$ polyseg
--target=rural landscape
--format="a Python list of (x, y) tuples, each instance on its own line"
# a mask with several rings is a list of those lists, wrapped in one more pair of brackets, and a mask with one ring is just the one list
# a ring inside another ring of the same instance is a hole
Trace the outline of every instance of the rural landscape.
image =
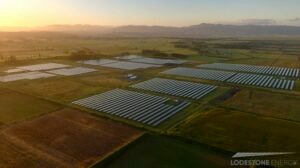
[(4, 27), (0, 29), (0, 168), (192, 168), (245, 167), (300, 167), (300, 25), (265, 25), (248, 23), (243, 25), (202, 23), (194, 26), (150, 26), (146, 25), (108, 26), (66, 24), (10, 29)]

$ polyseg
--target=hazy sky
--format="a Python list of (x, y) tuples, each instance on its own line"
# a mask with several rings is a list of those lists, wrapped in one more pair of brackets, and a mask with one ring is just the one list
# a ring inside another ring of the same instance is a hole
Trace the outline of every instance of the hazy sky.
[(162, 25), (181, 26), (199, 24), (204, 22), (209, 23), (254, 24), (273, 24), (300, 25), (300, 0), (0, 0), (0, 26), (38, 26), (56, 24), (86, 24), (109, 25), (126, 25), (130, 24), (141, 25)]

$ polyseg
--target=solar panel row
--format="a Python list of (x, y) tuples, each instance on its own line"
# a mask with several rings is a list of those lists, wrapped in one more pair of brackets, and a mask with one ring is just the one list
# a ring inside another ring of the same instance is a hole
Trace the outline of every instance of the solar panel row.
[(277, 89), (292, 90), (294, 89), (295, 81), (291, 80), (277, 79), (271, 76), (262, 75), (248, 74), (243, 73), (239, 73), (227, 81), (228, 82), (246, 85), (251, 85), (255, 86), (272, 88)]
[(160, 67), (160, 65), (148, 64), (143, 63), (139, 63), (123, 61), (120, 61), (112, 63), (108, 64), (105, 64), (101, 66), (107, 67), (126, 70), (145, 69), (155, 67)]
[(248, 65), (240, 64), (231, 64), (219, 63), (215, 63), (213, 64), (206, 64), (200, 65), (197, 67), (204, 68), (219, 69), (223, 70), (227, 70), (245, 72), (258, 73), (263, 74), (279, 76), (292, 77), (299, 77), (300, 73), (300, 69), (290, 68), (277, 67), (263, 66)]
[(143, 63), (131, 62), (125, 61), (121, 61), (106, 59), (102, 59), (98, 60), (89, 60), (81, 62), (80, 63), (91, 65), (95, 65), (112, 68), (127, 70), (143, 69), (155, 67), (160, 67), (160, 65), (150, 64)]
[(41, 64), (26, 66), (17, 67), (17, 69), (20, 69), (30, 71), (34, 71), (47, 70), (56, 69), (70, 67), (69, 65), (60, 64), (54, 63), (48, 63), (44, 64)]
[(98, 71), (95, 69), (80, 67), (74, 67), (76, 68), (60, 69), (48, 71), (46, 72), (50, 73), (57, 74), (57, 75), (70, 76), (82, 74), (93, 72)]
[(199, 100), (200, 99), (206, 95), (210, 93), (217, 88), (216, 86), (201, 84), (197, 83), (174, 80), (158, 78), (155, 78), (132, 86), (131, 87), (155, 92), (178, 96), (195, 99)]
[(210, 80), (223, 81), (224, 81), (236, 74), (237, 73), (232, 72), (228, 72), (212, 70), (207, 70), (190, 68), (186, 68), (178, 67), (180, 68), (175, 68), (162, 72), (164, 74), (178, 75), (181, 76), (198, 78)]
[(186, 62), (187, 61), (177, 60), (167, 59), (151, 58), (134, 58), (136, 59), (131, 59), (128, 61), (135, 62), (143, 63), (154, 64), (162, 65), (167, 64), (182, 64)]
[(77, 63), (81, 63), (89, 65), (99, 65), (99, 66), (112, 63), (119, 62), (117, 60), (105, 59), (100, 59), (96, 60), (92, 60), (80, 61)]
[(126, 60), (132, 62), (144, 63), (153, 64), (161, 65), (168, 64), (182, 64), (186, 62), (187, 61), (182, 60), (168, 59), (152, 58), (144, 57), (136, 55), (127, 55), (129, 56), (118, 57), (119, 59)]
[(14, 74), (10, 75), (0, 76), (0, 81), (3, 82), (9, 82), (21, 80), (26, 80), (24, 79), (30, 80), (42, 78), (47, 78), (55, 76), (55, 75), (50, 74), (41, 72), (27, 72), (25, 73)]
[(272, 76), (251, 74), (241, 73), (228, 72), (211, 70), (196, 69), (188, 68), (175, 68), (161, 73), (183, 76), (188, 77), (194, 77), (204, 79), (223, 81), (239, 84), (247, 85), (251, 85), (261, 87), (265, 87), (277, 89), (292, 90), (294, 89), (295, 81), (291, 80), (277, 79)]
[(136, 92), (119, 89), (116, 89), (111, 91), (90, 97), (73, 102), (74, 104), (98, 111), (104, 112), (106, 113), (142, 123), (153, 126), (157, 126), (180, 111), (182, 110), (190, 104), (189, 102), (185, 101), (180, 102), (176, 105), (168, 104), (169, 99), (167, 98), (145, 94)]

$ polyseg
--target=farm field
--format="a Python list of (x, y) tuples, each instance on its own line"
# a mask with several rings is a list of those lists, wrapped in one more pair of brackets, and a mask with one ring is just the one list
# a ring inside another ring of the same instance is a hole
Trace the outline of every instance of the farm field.
[[(38, 162), (36, 163), (33, 162), (39, 158), (34, 158), (35, 155), (42, 157), (41, 161), (45, 160), (55, 167), (73, 167), (86, 167), (98, 160), (102, 159), (134, 140), (143, 134), (142, 132), (136, 129), (118, 123), (114, 123), (111, 121), (93, 117), (94, 116), (70, 109), (64, 109), (35, 119), (17, 124), (1, 130), (2, 137), (9, 139), (9, 143), (7, 143), (1, 144), (1, 148), (8, 151), (1, 151), (9, 154), (4, 156), (17, 155), (16, 153), (21, 152), (18, 157), (25, 158), (16, 160), (16, 165), (26, 166), (27, 161), (28, 168), (30, 168), (36, 164), (36, 166), (43, 164)], [(19, 149), (11, 150), (10, 142), (15, 146), (22, 148), (24, 149), (20, 151), (17, 150)], [(22, 153), (28, 154), (24, 157)], [(29, 156), (33, 155), (33, 159)], [(9, 158), (4, 158), (5, 160)]]
[(300, 123), (271, 118), (263, 117), (252, 114), (240, 112), (232, 110), (220, 108), (213, 108), (191, 116), (190, 116), (180, 125), (171, 130), (172, 134), (191, 139), (229, 151), (254, 151), (299, 151), (300, 149), (299, 143), (300, 137), (298, 133), (297, 133), (300, 128)]
[(295, 95), (288, 95), (263, 91), (249, 90), (242, 90), (235, 95), (230, 99), (224, 102), (221, 106), (228, 108), (236, 109), (242, 111), (269, 117), (271, 117), (283, 119), (295, 121), (300, 122), (300, 115), (299, 111), (300, 107), (300, 100), (299, 96)]
[[(233, 74), (221, 71), (219, 76), (215, 73), (206, 73), (207, 80), (192, 77), (190, 71), (186, 77), (161, 73), (176, 69), (195, 69), (202, 75), (204, 70), (196, 67), (201, 64), (218, 62), (227, 63), (239, 63), (296, 68), (300, 68), (300, 57), (298, 47), (300, 40), (289, 39), (285, 41), (253, 39), (208, 39), (128, 38), (93, 39), (76, 37), (74, 40), (67, 37), (40, 39), (36, 37), (31, 39), (24, 38), (20, 41), (7, 41), (0, 36), (0, 59), (0, 75), (6, 75), (5, 71), (11, 68), (41, 63), (56, 63), (94, 69), (98, 71), (74, 76), (58, 75), (50, 78), (0, 83), (0, 157), (0, 167), (44, 168), (85, 168), (97, 163), (93, 168), (136, 167), (170, 167), (174, 168), (197, 167), (228, 167), (229, 160), (235, 152), (246, 151), (252, 152), (263, 151), (299, 151), (300, 107), (299, 89), (300, 79), (296, 80), (295, 90), (279, 90), (260, 87), (252, 87), (222, 82), (224, 78), (231, 78)], [(100, 66), (83, 64), (85, 60), (111, 59), (132, 54), (143, 55), (147, 61), (153, 61), (153, 58), (180, 59), (187, 62), (182, 65), (167, 65), (148, 69), (126, 70)], [(125, 95), (121, 100), (117, 94), (100, 98), (100, 94), (114, 90), (123, 90), (161, 97), (162, 99), (152, 99), (142, 96), (133, 99)], [(137, 121), (141, 120), (156, 123), (164, 112), (174, 115), (155, 127)], [(184, 102), (191, 104), (174, 114), (168, 106), (174, 106)], [(95, 95), (99, 95), (82, 103), (88, 106), (76, 105), (72, 103)], [(169, 81), (158, 86), (157, 78), (162, 78)], [(200, 84), (210, 85), (211, 89), (201, 90)], [(129, 75), (138, 76), (133, 80), (129, 79)], [(276, 79), (286, 80), (291, 78), (276, 77)], [(133, 87), (144, 82), (141, 88)], [(16, 60), (10, 60), (12, 55), (16, 56)], [(26, 42), (23, 46), (11, 47)], [(196, 90), (200, 93), (196, 96), (188, 96), (196, 94)], [(163, 109), (160, 114), (158, 107)], [(195, 82), (186, 84), (180, 82)], [(54, 69), (56, 73), (61, 69)], [(222, 79), (214, 81), (209, 79)], [(105, 112), (108, 108), (113, 110)], [(71, 55), (74, 51), (77, 55)], [(94, 108), (84, 108), (90, 106)]]
[(124, 53), (139, 53), (146, 49), (157, 50), (167, 53), (190, 54), (195, 54), (197, 53), (189, 49), (183, 49), (175, 47), (173, 43), (177, 41), (177, 40), (158, 38), (135, 39), (125, 38), (95, 38), (97, 39), (81, 38), (79, 37), (75, 38), (59, 34), (51, 36), (47, 34), (43, 35), (21, 35), (12, 37), (4, 34), (0, 39), (0, 49), (1, 57), (0, 61), (7, 61), (11, 55), (15, 56), (17, 60), (36, 59), (41, 59), (59, 57), (68, 57), (73, 51), (82, 50), (91, 51), (98, 55), (104, 55), (113, 56), (118, 55)]
[(42, 114), (54, 111), (59, 109), (62, 106), (50, 102), (32, 97), (31, 96), (20, 93), (6, 89), (0, 87), (0, 125), (22, 120), (29, 118), (33, 116)]
[(91, 168), (118, 168), (122, 167), (139, 168), (151, 168), (155, 167), (160, 168), (170, 167), (175, 168), (180, 168), (187, 167), (192, 168), (205, 167), (209, 168), (222, 167), (226, 167), (228, 164), (227, 159), (231, 158), (230, 157), (230, 152), (219, 151), (215, 149), (202, 145), (190, 143), (168, 137), (164, 136), (154, 135), (147, 134), (140, 139), (136, 142), (130, 145), (127, 149), (116, 154), (114, 157), (103, 162), (95, 165)]
[[(49, 99), (55, 101), (66, 103), (69, 103), (78, 99), (86, 97), (91, 95), (96, 94), (107, 91), (117, 88), (122, 88), (126, 87), (133, 82), (127, 79), (127, 74), (131, 73), (135, 74), (139, 76), (139, 81), (141, 81), (145, 78), (150, 78), (162, 70), (166, 69), (166, 67), (150, 69), (139, 70), (131, 71), (126, 71), (117, 69), (107, 68), (97, 66), (93, 66), (83, 65), (87, 68), (92, 68), (98, 70), (95, 72), (74, 76), (69, 77), (61, 76), (52, 77), (48, 79), (44, 79), (32, 80), (29, 82), (26, 80), (14, 82), (6, 83), (0, 83), (0, 87), (2, 85), (7, 88), (32, 95)], [(63, 60), (51, 59), (50, 62), (57, 62), (68, 65), (72, 65), (77, 66), (82, 64), (77, 64), (70, 60)]]

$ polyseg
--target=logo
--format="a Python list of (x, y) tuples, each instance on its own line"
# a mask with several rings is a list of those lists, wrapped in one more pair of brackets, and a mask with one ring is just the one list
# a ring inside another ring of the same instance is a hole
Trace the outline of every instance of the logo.
[(255, 157), (255, 158), (259, 157), (278, 156), (290, 155), (297, 154), (294, 152), (238, 152), (231, 157), (235, 159), (230, 161), (230, 165), (239, 167), (242, 166), (265, 166), (284, 167), (292, 167), (297, 165), (297, 160), (288, 160), (262, 159), (249, 159)]

